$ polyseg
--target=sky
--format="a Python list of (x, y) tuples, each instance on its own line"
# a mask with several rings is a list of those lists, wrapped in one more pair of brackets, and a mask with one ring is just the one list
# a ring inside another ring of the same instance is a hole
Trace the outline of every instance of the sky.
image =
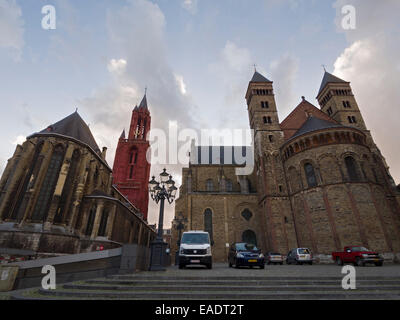
[[(318, 107), (316, 97), (323, 75), (322, 64), (330, 72), (350, 83), (366, 123), (385, 158), (396, 183), (400, 183), (399, 142), (400, 62), (398, 56), (400, 49), (400, 25), (398, 21), (400, 1), (348, 0), (322, 1), (308, 0), (86, 0), (0, 0), (0, 175), (15, 150), (16, 145), (23, 142), (28, 135), (41, 130), (74, 112), (76, 108), (91, 129), (100, 148), (108, 147), (107, 162), (112, 166), (118, 139), (124, 128), (128, 129), (132, 109), (141, 101), (146, 87), (149, 107), (152, 117), (152, 128), (168, 129), (171, 122), (179, 129), (249, 128), (245, 96), (255, 65), (258, 71), (274, 82), (277, 105), (281, 122), (301, 101), (301, 95)], [(42, 27), (42, 8), (47, 5), (55, 6), (56, 28), (48, 30)], [(342, 21), (346, 14), (341, 11), (346, 4), (355, 8), (355, 29), (343, 29)], [(165, 166), (180, 185), (182, 164)], [(157, 223), (158, 207), (151, 202), (149, 212), (149, 223)], [(173, 216), (173, 204), (166, 209), (165, 226), (169, 226)], [(165, 164), (152, 165), (152, 174), (158, 175)]]

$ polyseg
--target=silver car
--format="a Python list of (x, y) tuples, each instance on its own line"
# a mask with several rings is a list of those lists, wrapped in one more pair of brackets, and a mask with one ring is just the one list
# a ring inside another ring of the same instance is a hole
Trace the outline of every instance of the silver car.
[(287, 256), (286, 261), (287, 264), (300, 264), (300, 265), (304, 263), (312, 265), (313, 263), (313, 257), (311, 252), (312, 251), (307, 248), (295, 248), (290, 251)]

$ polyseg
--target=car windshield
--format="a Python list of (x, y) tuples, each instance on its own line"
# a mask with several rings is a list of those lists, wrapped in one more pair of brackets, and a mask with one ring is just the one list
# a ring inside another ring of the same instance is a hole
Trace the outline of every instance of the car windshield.
[(300, 248), (302, 249), (298, 249), (298, 253), (301, 254), (310, 254), (309, 250), (307, 249), (306, 249)]
[(256, 246), (252, 244), (243, 243), (239, 243), (237, 244), (236, 245), (236, 250), (241, 251), (257, 251), (259, 250)]
[(352, 251), (355, 252), (369, 251), (371, 250), (366, 249), (368, 248), (362, 247), (352, 247)]
[(188, 244), (209, 244), (209, 235), (206, 233), (184, 233), (182, 237), (181, 243)]

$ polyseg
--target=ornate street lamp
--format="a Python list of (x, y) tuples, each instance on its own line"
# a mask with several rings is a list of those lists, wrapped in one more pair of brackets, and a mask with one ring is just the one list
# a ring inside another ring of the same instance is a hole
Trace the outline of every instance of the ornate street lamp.
[(165, 168), (160, 175), (160, 182), (156, 181), (154, 175), (149, 183), (149, 190), (151, 198), (158, 204), (160, 201), (160, 211), (158, 229), (158, 234), (155, 240), (151, 244), (151, 248), (150, 271), (165, 271), (165, 260), (167, 244), (163, 240), (163, 231), (164, 209), (164, 203), (166, 199), (170, 205), (174, 200), (176, 195), (177, 189), (171, 175), (168, 174)]

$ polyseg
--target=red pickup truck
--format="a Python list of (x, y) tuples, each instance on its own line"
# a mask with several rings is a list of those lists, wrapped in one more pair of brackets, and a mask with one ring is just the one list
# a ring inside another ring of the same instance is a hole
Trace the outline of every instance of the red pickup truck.
[(383, 257), (377, 253), (369, 250), (364, 247), (360, 246), (344, 246), (344, 252), (332, 252), (332, 258), (338, 265), (342, 265), (345, 263), (352, 263), (357, 266), (363, 266), (367, 263), (372, 263), (378, 266), (383, 266)]

